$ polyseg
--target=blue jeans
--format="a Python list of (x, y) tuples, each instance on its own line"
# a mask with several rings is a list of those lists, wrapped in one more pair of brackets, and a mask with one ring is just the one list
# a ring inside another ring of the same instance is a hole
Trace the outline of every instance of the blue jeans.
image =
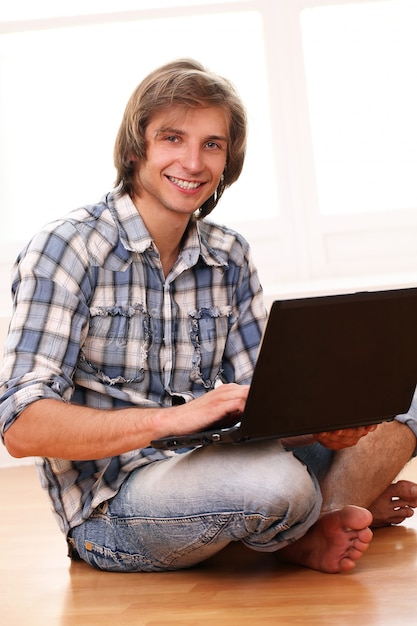
[(335, 451), (326, 448), (319, 443), (315, 443), (310, 445), (300, 447), (293, 450), (294, 455), (309, 468), (310, 472), (314, 474), (319, 481), (323, 479), (330, 469), (330, 467), (334, 459)]
[(318, 518), (321, 506), (321, 494), (316, 480), (301, 462), (283, 448), (279, 440), (201, 448), (138, 468), (125, 480), (117, 496), (100, 506), (89, 519), (71, 531), (72, 541), (80, 557), (98, 569), (124, 572), (173, 570), (192, 566), (212, 556), (233, 541), (241, 541), (252, 549), (260, 551), (275, 551), (300, 538)]

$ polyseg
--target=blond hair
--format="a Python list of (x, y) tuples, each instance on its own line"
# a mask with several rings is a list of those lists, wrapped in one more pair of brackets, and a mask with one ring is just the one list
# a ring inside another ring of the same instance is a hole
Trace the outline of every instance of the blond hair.
[(199, 63), (191, 59), (179, 59), (154, 70), (139, 84), (128, 101), (116, 139), (114, 151), (114, 161), (117, 172), (116, 186), (120, 186), (120, 193), (140, 193), (135, 180), (136, 163), (146, 159), (145, 131), (153, 114), (173, 106), (196, 107), (219, 106), (228, 111), (230, 120), (226, 168), (216, 191), (199, 209), (197, 217), (202, 218), (208, 215), (215, 207), (225, 189), (238, 179), (243, 167), (246, 147), (247, 121), (245, 107), (231, 82), (224, 78), (207, 70)]

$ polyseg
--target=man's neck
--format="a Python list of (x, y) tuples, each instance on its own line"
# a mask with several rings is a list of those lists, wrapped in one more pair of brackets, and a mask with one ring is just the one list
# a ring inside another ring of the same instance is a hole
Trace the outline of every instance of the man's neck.
[(190, 215), (166, 211), (163, 215), (157, 211), (147, 210), (146, 206), (137, 196), (133, 201), (139, 214), (140, 214), (145, 225), (152, 238), (160, 256), (161, 262), (165, 277), (169, 273), (176, 261), (180, 251), (184, 235), (189, 223)]

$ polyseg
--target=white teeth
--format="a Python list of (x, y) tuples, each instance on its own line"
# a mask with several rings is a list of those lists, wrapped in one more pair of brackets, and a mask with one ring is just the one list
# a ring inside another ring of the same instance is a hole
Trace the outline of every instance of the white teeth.
[(183, 180), (173, 177), (169, 177), (170, 180), (174, 183), (180, 187), (184, 189), (195, 189), (201, 185), (201, 183), (195, 182), (191, 182)]

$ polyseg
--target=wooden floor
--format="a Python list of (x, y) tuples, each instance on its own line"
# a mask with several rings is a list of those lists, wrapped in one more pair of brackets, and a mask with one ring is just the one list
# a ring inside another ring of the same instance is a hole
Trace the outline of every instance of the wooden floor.
[[(354, 571), (347, 574), (328, 575), (289, 565), (279, 565), (272, 556), (252, 552), (239, 545), (231, 546), (219, 555), (193, 570), (153, 574), (115, 574), (96, 571), (83, 563), (71, 563), (66, 556), (66, 545), (51, 515), (46, 498), (38, 484), (34, 466), (0, 469), (0, 625), (5, 626), (159, 626), (163, 624), (179, 626), (221, 626), (302, 625), (337, 626), (357, 623), (369, 626), (414, 626), (417, 622), (417, 515), (402, 526), (378, 530), (368, 552)], [(417, 481), (417, 458), (405, 471), (404, 476)]]

